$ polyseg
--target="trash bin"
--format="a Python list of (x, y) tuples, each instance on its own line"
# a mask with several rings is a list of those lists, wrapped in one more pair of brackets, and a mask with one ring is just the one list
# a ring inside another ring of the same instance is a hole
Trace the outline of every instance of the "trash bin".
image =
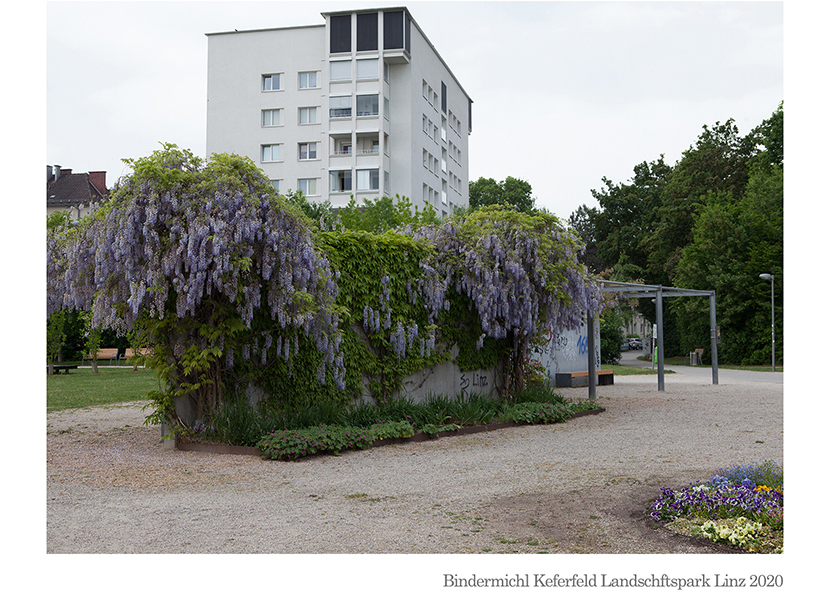
[(693, 366), (697, 366), (698, 364), (698, 357), (696, 352), (692, 351), (690, 354), (690, 365)]

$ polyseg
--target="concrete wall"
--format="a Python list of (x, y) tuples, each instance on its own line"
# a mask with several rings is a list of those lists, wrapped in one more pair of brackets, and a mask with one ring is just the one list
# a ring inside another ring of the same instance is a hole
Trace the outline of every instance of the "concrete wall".
[(463, 372), (454, 362), (445, 362), (418, 372), (408, 377), (403, 381), (401, 390), (397, 395), (416, 401), (425, 401), (429, 395), (440, 395), (450, 397), (475, 394), (487, 397), (498, 397), (503, 382), (501, 372), (496, 368)]
[[(549, 336), (547, 346), (534, 352), (532, 358), (540, 362), (546, 370), (547, 376), (553, 381), (557, 372), (588, 371), (588, 337), (585, 323), (578, 329), (567, 331), (557, 335), (555, 339)], [(599, 322), (596, 318), (594, 323), (596, 340), (596, 368), (599, 369), (601, 364)]]

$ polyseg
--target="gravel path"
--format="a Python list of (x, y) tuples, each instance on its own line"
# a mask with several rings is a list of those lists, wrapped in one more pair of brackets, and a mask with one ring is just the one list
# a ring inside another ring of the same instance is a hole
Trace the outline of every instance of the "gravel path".
[[(620, 376), (614, 386), (598, 387), (598, 400), (607, 412), (555, 425), (524, 427), (307, 459), (287, 464), (250, 457), (163, 450), (158, 427), (144, 427), (140, 403), (48, 413), (47, 433), (47, 553), (709, 553), (723, 550), (650, 526), (643, 511), (662, 486), (678, 487), (707, 476), (711, 470), (740, 462), (783, 461), (783, 384), (727, 378), (722, 371), (719, 385), (685, 374), (666, 374), (665, 392), (657, 391), (656, 376)], [(587, 399), (588, 388), (561, 390), (567, 397)]]

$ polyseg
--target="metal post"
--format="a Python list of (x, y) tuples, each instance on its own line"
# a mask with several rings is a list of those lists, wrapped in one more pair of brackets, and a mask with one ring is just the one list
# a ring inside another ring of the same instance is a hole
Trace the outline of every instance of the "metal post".
[(588, 310), (587, 317), (588, 354), (589, 388), (589, 399), (596, 399), (596, 379), (595, 356), (595, 343), (594, 322), (593, 313)]
[(711, 337), (712, 376), (712, 383), (716, 385), (718, 382), (718, 358), (717, 335), (716, 310), (716, 291), (712, 291), (710, 295), (710, 315)]
[(663, 304), (662, 285), (657, 287), (656, 302), (657, 336), (656, 341), (657, 345), (658, 377), (658, 391), (664, 391), (664, 366), (663, 333)]
[(772, 371), (775, 372), (775, 308), (774, 285), (774, 275), (772, 275), (771, 280), (771, 291), (772, 313), (772, 321), (771, 325), (772, 331)]
[(767, 273), (758, 275), (760, 279), (767, 280), (771, 280), (771, 297), (772, 321), (771, 325), (772, 337), (772, 371), (775, 371), (775, 335), (774, 290), (774, 275)]

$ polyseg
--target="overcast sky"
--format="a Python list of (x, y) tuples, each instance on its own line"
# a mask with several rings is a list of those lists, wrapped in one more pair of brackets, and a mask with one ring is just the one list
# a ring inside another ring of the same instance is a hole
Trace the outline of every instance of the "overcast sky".
[(538, 205), (566, 218), (581, 204), (595, 205), (590, 190), (601, 188), (603, 175), (616, 182), (629, 181), (636, 163), (655, 160), (662, 154), (670, 165), (696, 140), (704, 125), (733, 118), (743, 134), (770, 116), (783, 99), (783, 6), (781, 2), (367, 2), (335, 1), (313, 2), (47, 2), (47, 162), (80, 171), (106, 170), (109, 186), (128, 169), (120, 159), (146, 156), (166, 141), (205, 155), (207, 32), (322, 24), (321, 11), (405, 5), (474, 101), (473, 129), (467, 154), (470, 180), (514, 176), (531, 182)]

